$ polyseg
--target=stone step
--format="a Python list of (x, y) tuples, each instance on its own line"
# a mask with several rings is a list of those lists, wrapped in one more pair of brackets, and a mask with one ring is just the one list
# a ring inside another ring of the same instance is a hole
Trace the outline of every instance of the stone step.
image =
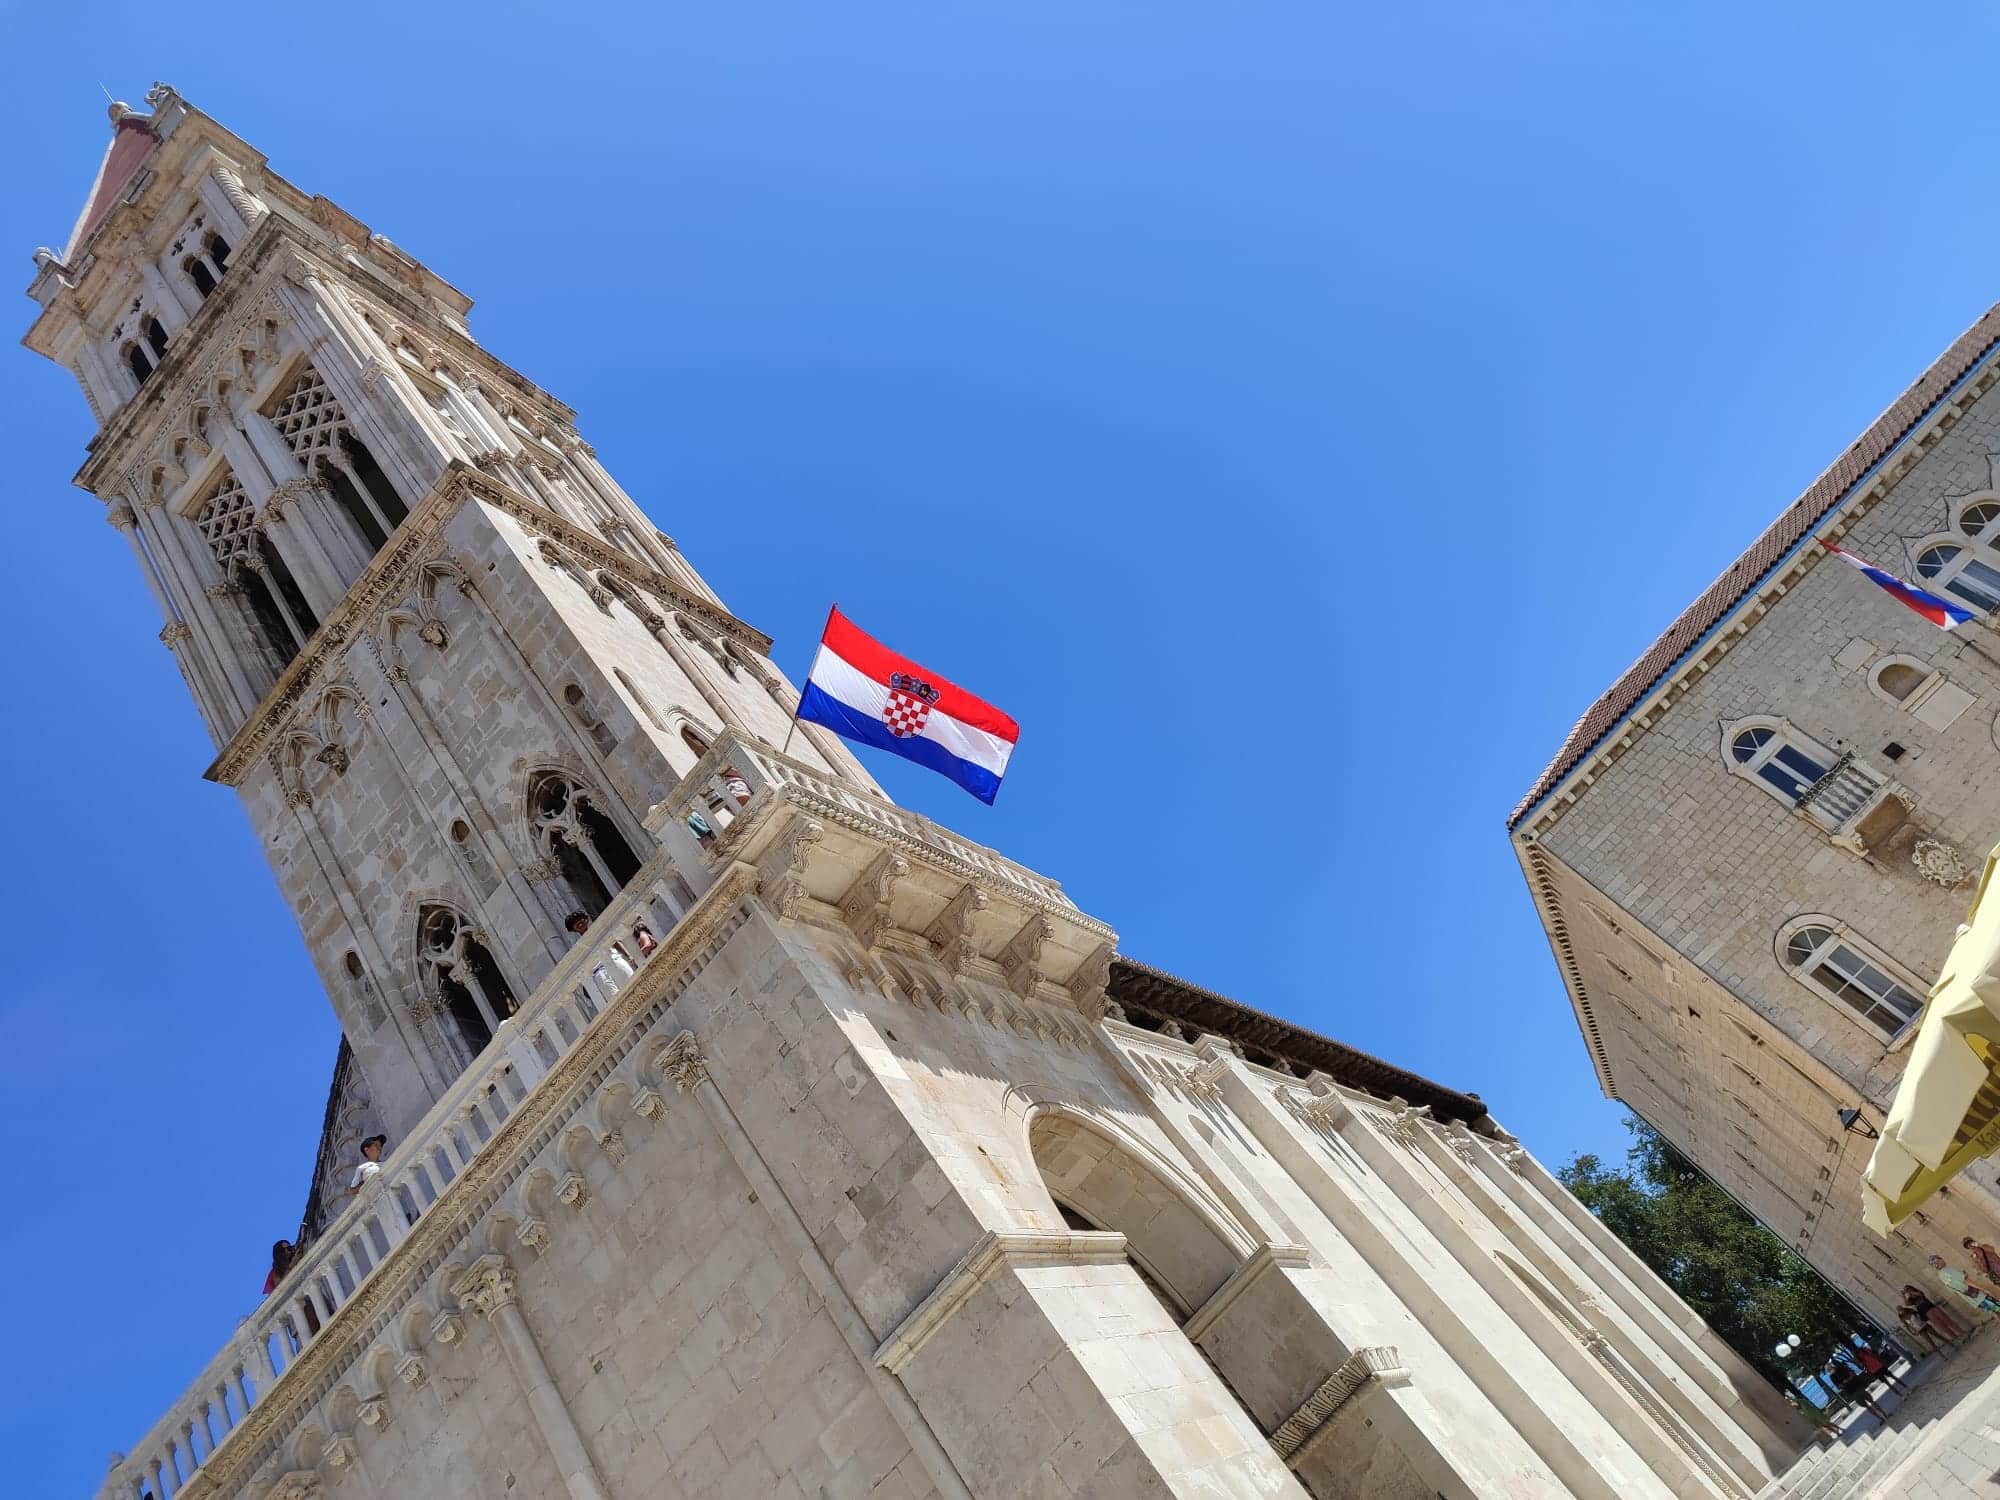
[(1874, 1441), (1856, 1453), (1850, 1461), (1828, 1475), (1816, 1489), (1810, 1492), (1811, 1500), (1858, 1500), (1871, 1493), (1876, 1483), (1900, 1464), (1920, 1438), (1921, 1429), (1914, 1427), (1878, 1430)]

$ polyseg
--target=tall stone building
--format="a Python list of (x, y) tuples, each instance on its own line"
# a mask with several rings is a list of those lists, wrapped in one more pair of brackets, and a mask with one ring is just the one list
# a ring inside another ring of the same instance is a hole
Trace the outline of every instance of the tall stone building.
[[(239, 791), (343, 1028), (301, 1259), (110, 1471), (103, 1497), (916, 1497), (1212, 1495), (1642, 1497), (1748, 1495), (1803, 1437), (1790, 1410), (1464, 1095), (1118, 956), (1113, 933), (1048, 879), (892, 804), (840, 742), (808, 726), (780, 753), (796, 698), (767, 649), (592, 456), (567, 409), (473, 341), (464, 296), (354, 217), (278, 178), (255, 150), (161, 85), (143, 114), (115, 107), (112, 144), (70, 243), (38, 254), (31, 346), (75, 373), (101, 424), (78, 482), (104, 502), (163, 613), (162, 635), (218, 746), (210, 777)], [(356, 1138), (379, 1128), (391, 1141), (379, 1174), (348, 1194)]]
[[(1511, 835), (1604, 1093), (1623, 1101), (1707, 1171), (1850, 1298), (1888, 1327), (1903, 1284), (1933, 1285), (1929, 1253), (1963, 1264), (1962, 1238), (2000, 1239), (1995, 1165), (1980, 1164), (1885, 1241), (1862, 1227), (1859, 1183), (1874, 1132), (1896, 1091), (1921, 1005), (1966, 911), (1984, 854), (2000, 836), (2000, 402), (1993, 397), (2000, 308), (1982, 317), (1747, 549), (1586, 712), (1510, 818)], [(1967, 605), (1981, 620), (1943, 633), (1823, 549), (1823, 540)]]

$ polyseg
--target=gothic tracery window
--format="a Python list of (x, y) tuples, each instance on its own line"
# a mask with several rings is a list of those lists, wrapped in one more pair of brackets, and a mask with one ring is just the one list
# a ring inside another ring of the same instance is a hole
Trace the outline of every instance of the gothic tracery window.
[(501, 1021), (514, 1014), (518, 1007), (511, 990), (475, 930), (460, 913), (447, 906), (427, 906), (420, 912), (418, 927), (420, 978), (424, 992), (450, 1024), (450, 1031), (466, 1050), (467, 1060), (478, 1055), (493, 1038)]
[(360, 438), (330, 389), (312, 366), (306, 365), (269, 414), (272, 423), (307, 472), (325, 483), (372, 553), (380, 549), (407, 514), (407, 507)]
[(217, 488), (196, 514), (194, 523), (221, 568), (226, 583), (242, 591), (262, 643), (268, 650), (274, 671), (282, 672), (319, 625), (305, 596), (263, 530), (245, 491), (232, 473), (225, 471)]
[(562, 773), (551, 771), (540, 775), (530, 787), (529, 803), (535, 847), (556, 862), (576, 907), (594, 919), (638, 872), (640, 862), (619, 830), (593, 803), (589, 795)]

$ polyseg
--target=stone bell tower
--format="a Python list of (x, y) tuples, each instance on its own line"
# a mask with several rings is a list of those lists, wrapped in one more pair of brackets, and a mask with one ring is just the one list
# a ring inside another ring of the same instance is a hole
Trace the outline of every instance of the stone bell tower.
[(1048, 878), (888, 801), (842, 745), (812, 725), (784, 744), (795, 699), (757, 630), (734, 616), (577, 438), (571, 412), (473, 341), (464, 296), (340, 209), (285, 182), (245, 143), (161, 85), (142, 114), (123, 108), (83, 215), (62, 252), (38, 251), (31, 346), (74, 372), (102, 425), (79, 476), (126, 538), (217, 751), (208, 776), (239, 791), (343, 1025), (335, 1121), (367, 1117), (391, 1136), (376, 1175), (322, 1194), (342, 1153), (323, 1145), (302, 1247), (154, 1424), (113, 1461), (99, 1500), (378, 1500), (466, 1495), (603, 1500), (1068, 1500), (1240, 1496), (1365, 1500), (1748, 1500), (1805, 1435), (1782, 1401), (1495, 1124), (1482, 1101), (1117, 955), (1114, 933)]
[[(103, 500), (163, 613), (162, 634), (219, 750), (209, 776), (238, 790), (293, 908), (384, 1128), (399, 1133), (417, 1120), (569, 945), (566, 916), (598, 913), (637, 868), (642, 818), (722, 730), (781, 740), (796, 696), (767, 660), (768, 639), (733, 615), (577, 437), (573, 412), (477, 345), (467, 327), (468, 298), (326, 199), (301, 194), (244, 142), (161, 85), (147, 96), (150, 115), (113, 105), (112, 140), (84, 211), (61, 254), (39, 250), (32, 294), (43, 309), (26, 342), (74, 373), (102, 426), (77, 482)], [(809, 725), (794, 742), (801, 757), (867, 789), (874, 783), (834, 738)]]

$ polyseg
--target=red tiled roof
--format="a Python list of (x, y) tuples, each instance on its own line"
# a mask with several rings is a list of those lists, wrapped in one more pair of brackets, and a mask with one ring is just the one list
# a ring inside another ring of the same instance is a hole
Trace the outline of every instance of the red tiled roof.
[(1883, 458), (2000, 338), (2000, 304), (1994, 305), (1949, 347), (1840, 457), (1717, 578), (1578, 720), (1556, 755), (1507, 818), (1510, 831), (1538, 801), (1574, 769), (1712, 627), (1728, 615), (1802, 538), (1808, 535), (1864, 474)]
[(129, 112), (115, 122), (112, 141), (103, 160), (82, 214), (79, 218), (64, 252), (64, 260), (71, 262), (91, 233), (116, 204), (158, 141), (147, 116)]

